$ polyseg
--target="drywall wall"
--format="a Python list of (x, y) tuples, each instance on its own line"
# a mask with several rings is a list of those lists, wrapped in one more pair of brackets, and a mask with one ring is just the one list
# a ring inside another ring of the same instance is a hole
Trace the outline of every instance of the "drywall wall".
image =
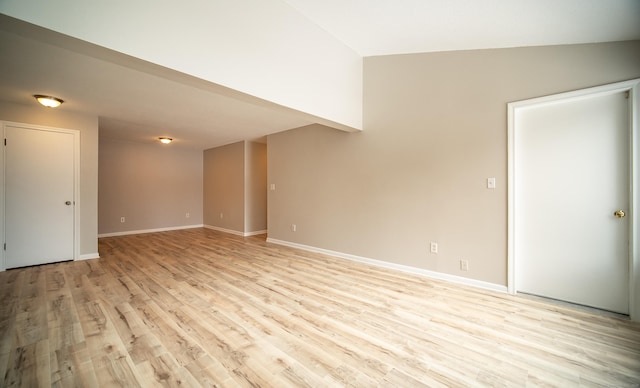
[[(97, 202), (98, 194), (98, 122), (97, 116), (75, 114), (65, 111), (64, 106), (54, 110), (37, 105), (34, 100), (33, 106), (22, 105), (0, 102), (0, 120), (69, 129), (79, 130), (81, 143), (80, 160), (80, 242), (80, 258), (98, 258), (97, 234), (98, 228), (98, 206)], [(4, 218), (0, 225), (4, 228)], [(3, 192), (5, 188), (0, 188)]]
[(267, 161), (267, 145), (262, 143), (249, 141), (243, 141), (204, 151), (204, 220), (205, 226), (241, 235), (249, 235), (266, 232), (267, 224), (267, 195), (266, 191)]
[(207, 226), (244, 234), (245, 209), (244, 200), (245, 191), (244, 174), (244, 154), (245, 148), (244, 141), (203, 151), (204, 153), (204, 224)]
[(245, 141), (245, 225), (244, 232), (248, 234), (266, 231), (267, 227), (267, 145), (263, 143)]
[(247, 94), (357, 129), (362, 127), (362, 58), (349, 48), (281, 0), (211, 0), (207, 1), (189, 0), (178, 2), (150, 0), (104, 2), (96, 0), (75, 1), (17, 0), (2, 0), (0, 4), (0, 13), (113, 50), (212, 82)]
[[(99, 231), (100, 235), (159, 229), (167, 229), (202, 225), (203, 156), (201, 151), (175, 148), (170, 145), (130, 142), (101, 138), (99, 144)], [(121, 223), (121, 217), (125, 217), (125, 222)]]
[[(473, 279), (504, 286), (507, 278), (507, 103), (514, 101), (640, 77), (640, 41), (611, 43), (417, 54), (365, 58), (364, 66), (364, 132), (349, 134), (315, 125), (268, 136), (268, 183), (276, 185), (277, 191), (269, 191), (268, 208), (269, 238)], [(439, 253), (431, 254), (429, 245), (431, 241), (439, 243)], [(469, 260), (469, 271), (461, 271), (459, 259)], [(496, 177), (496, 189), (487, 189), (488, 177)], [(291, 231), (290, 224), (297, 224), (297, 232)]]

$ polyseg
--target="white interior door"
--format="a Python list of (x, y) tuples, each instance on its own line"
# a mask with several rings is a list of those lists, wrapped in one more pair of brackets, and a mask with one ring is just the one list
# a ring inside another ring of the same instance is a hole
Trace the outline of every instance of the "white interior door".
[(5, 268), (13, 268), (69, 260), (74, 259), (74, 214), (75, 208), (74, 169), (74, 134), (67, 131), (50, 130), (34, 127), (14, 125), (5, 125)]
[[(591, 95), (527, 107), (519, 110), (515, 119), (515, 247), (517, 291), (558, 299), (626, 314), (629, 314), (629, 262), (630, 162), (630, 106), (627, 92), (616, 92)], [(614, 215), (617, 210), (625, 211), (625, 217)]]

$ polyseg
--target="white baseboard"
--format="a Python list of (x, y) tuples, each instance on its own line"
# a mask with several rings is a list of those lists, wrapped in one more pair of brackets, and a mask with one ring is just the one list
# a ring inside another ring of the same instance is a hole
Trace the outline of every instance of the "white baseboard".
[(77, 261), (93, 259), (97, 259), (100, 258), (99, 253), (95, 252), (97, 253), (84, 254), (80, 255)]
[(199, 224), (197, 225), (190, 225), (173, 227), (159, 228), (152, 229), (138, 230), (120, 232), (110, 233), (98, 234), (98, 238), (107, 237), (121, 236), (126, 235), (139, 234), (169, 231), (187, 229), (197, 228), (201, 228), (205, 225)]
[(232, 234), (238, 236), (244, 236), (244, 233), (239, 231), (232, 230), (210, 225), (204, 225), (204, 228), (210, 229), (225, 233)]
[(504, 293), (509, 292), (506, 286), (458, 276), (447, 274), (389, 262), (343, 253), (286, 241), (271, 238), (267, 238), (266, 242), (270, 243), (296, 248), (312, 252), (324, 254), (357, 262), (365, 263), (376, 266), (400, 271), (426, 277), (474, 287)]
[(252, 232), (242, 232), (223, 228), (215, 226), (209, 225), (204, 225), (203, 227), (205, 228), (214, 230), (239, 236), (245, 237), (263, 234), (267, 234), (267, 230), (256, 231)]
[(250, 232), (245, 232), (244, 235), (245, 237), (258, 235), (267, 234), (268, 231), (265, 228), (265, 230)]

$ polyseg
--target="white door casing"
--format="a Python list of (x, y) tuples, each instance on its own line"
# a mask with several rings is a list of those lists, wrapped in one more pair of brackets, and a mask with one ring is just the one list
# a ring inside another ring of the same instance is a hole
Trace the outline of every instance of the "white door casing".
[[(629, 314), (637, 320), (640, 308), (637, 296), (639, 274), (638, 255), (634, 230), (638, 230), (637, 205), (638, 158), (638, 130), (637, 125), (639, 80), (629, 81), (508, 104), (509, 119), (508, 286), (510, 293), (522, 291)], [(616, 218), (612, 213), (619, 208), (626, 211), (626, 218)], [(585, 283), (582, 289), (576, 285), (580, 279)], [(612, 190), (617, 185), (621, 190)]]
[(3, 251), (3, 269), (77, 259), (79, 254), (79, 241), (78, 237), (79, 211), (78, 179), (79, 175), (79, 131), (15, 123), (3, 122), (3, 133), (7, 145), (3, 148), (4, 240), (6, 247)]

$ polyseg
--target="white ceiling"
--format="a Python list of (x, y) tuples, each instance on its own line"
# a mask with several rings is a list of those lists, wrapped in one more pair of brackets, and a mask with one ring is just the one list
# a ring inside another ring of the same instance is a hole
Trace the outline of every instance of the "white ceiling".
[(1, 100), (24, 105), (36, 105), (33, 94), (55, 95), (66, 101), (58, 110), (82, 113), (99, 116), (99, 137), (150, 143), (155, 143), (160, 135), (175, 138), (172, 147), (205, 149), (242, 140), (259, 140), (269, 134), (314, 123), (313, 117), (168, 69), (42, 29), (0, 15), (0, 69)]
[[(176, 137), (176, 146), (204, 149), (246, 139), (254, 139), (273, 133), (314, 123), (314, 117), (247, 96), (198, 79), (94, 46), (0, 15), (0, 84), (2, 88), (0, 99), (21, 104), (34, 104), (31, 95), (52, 93), (67, 100), (60, 109), (99, 115), (101, 136), (152, 143), (158, 136)], [(283, 0), (362, 56), (385, 55), (424, 52), (582, 43), (640, 39), (640, 0)]]
[(370, 56), (441, 51), (586, 43), (640, 39), (640, 0), (283, 0), (363, 56)]

